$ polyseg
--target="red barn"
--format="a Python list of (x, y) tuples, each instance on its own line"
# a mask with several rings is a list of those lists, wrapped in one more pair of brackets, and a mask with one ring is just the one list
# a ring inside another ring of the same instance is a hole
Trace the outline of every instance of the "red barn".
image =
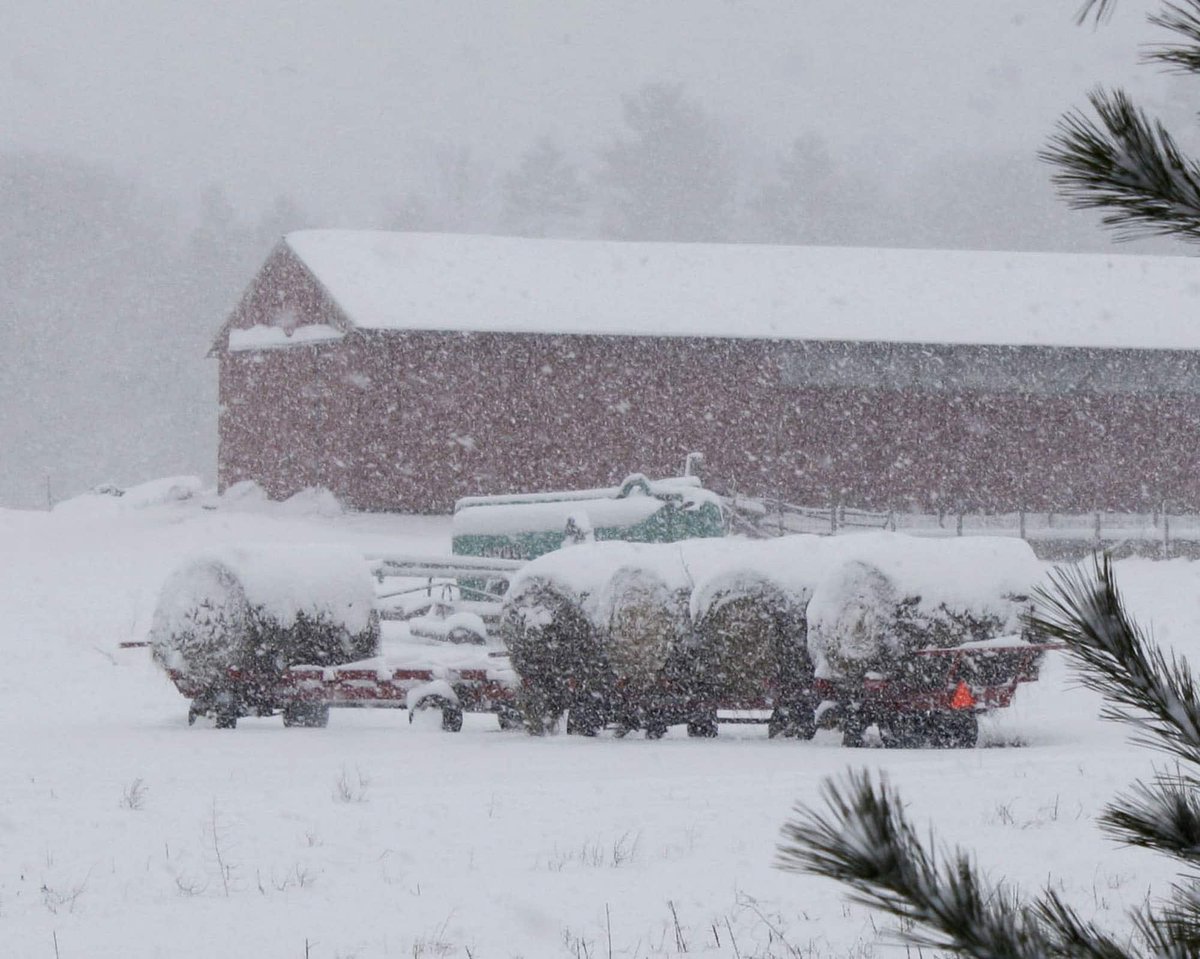
[(678, 244), (643, 244), (341, 231), (306, 231), (288, 235), (274, 250), (223, 328), (212, 350), (220, 359), (219, 484), (253, 479), (278, 498), (309, 486), (326, 486), (354, 508), (441, 512), (459, 496), (616, 483), (631, 470), (663, 475), (677, 473), (689, 451), (704, 452), (708, 485), (817, 505), (839, 501), (866, 508), (1006, 510), (1200, 508), (1197, 426), (1200, 421), (1200, 262), (1187, 258)]

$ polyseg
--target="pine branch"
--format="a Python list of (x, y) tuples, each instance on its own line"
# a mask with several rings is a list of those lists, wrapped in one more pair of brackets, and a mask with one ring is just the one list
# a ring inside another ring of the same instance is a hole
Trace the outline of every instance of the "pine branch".
[(1085, 1), (1077, 16), (1077, 22), (1081, 24), (1092, 18), (1097, 23), (1108, 18), (1111, 14), (1116, 5), (1116, 0), (1085, 0)]
[(1162, 913), (1146, 909), (1134, 915), (1136, 933), (1145, 943), (1149, 953), (1157, 959), (1193, 959), (1200, 954), (1200, 903), (1194, 891), (1177, 890), (1177, 894), (1171, 904)]
[(1115, 582), (1111, 558), (1106, 555), (1095, 559), (1094, 576), (1078, 569), (1059, 569), (1051, 575), (1053, 589), (1035, 589), (1036, 608), (1029, 618), (1029, 626), (1038, 633), (1067, 644), (1076, 660), (1083, 685), (1105, 696), (1101, 715), (1107, 719), (1128, 724), (1138, 731), (1134, 741), (1167, 751), (1187, 763), (1200, 768), (1200, 704), (1194, 679), (1185, 658), (1168, 656), (1150, 642), (1137, 625), (1130, 620)]
[(1163, 12), (1151, 15), (1148, 19), (1153, 24), (1176, 34), (1184, 40), (1181, 44), (1164, 46), (1153, 51), (1143, 58), (1148, 62), (1160, 62), (1175, 70), (1191, 73), (1200, 72), (1200, 2), (1196, 0), (1186, 0), (1186, 6), (1176, 3), (1165, 3)]
[(1183, 155), (1162, 123), (1150, 120), (1123, 92), (1098, 89), (1088, 95), (1099, 122), (1077, 111), (1064, 116), (1039, 158), (1059, 168), (1052, 178), (1072, 208), (1109, 210), (1102, 222), (1116, 230), (1119, 238), (1128, 239), (1143, 235), (1172, 235), (1193, 241), (1200, 240), (1200, 166)]
[(1101, 818), (1102, 825), (1116, 838), (1124, 843), (1167, 853), (1193, 866), (1200, 858), (1200, 806), (1194, 781), (1177, 776), (1160, 778), (1152, 784), (1137, 783), (1129, 793), (1108, 806)]
[[(784, 825), (785, 843), (780, 846), (779, 865), (786, 870), (809, 873), (838, 880), (850, 888), (854, 902), (887, 912), (915, 926), (902, 934), (911, 944), (950, 950), (983, 959), (1040, 959), (1047, 956), (1070, 955), (1124, 959), (1124, 953), (1060, 902), (1046, 909), (1058, 919), (1045, 927), (1039, 920), (1040, 911), (1021, 905), (1010, 892), (979, 877), (967, 853), (956, 849), (943, 863), (921, 843), (904, 813), (897, 793), (882, 779), (877, 788), (868, 772), (848, 772), (844, 787), (829, 781), (824, 789), (828, 814), (797, 806), (795, 818)], [(1070, 954), (1062, 950), (1067, 941), (1073, 944)], [(1047, 935), (1047, 927), (1058, 937)]]

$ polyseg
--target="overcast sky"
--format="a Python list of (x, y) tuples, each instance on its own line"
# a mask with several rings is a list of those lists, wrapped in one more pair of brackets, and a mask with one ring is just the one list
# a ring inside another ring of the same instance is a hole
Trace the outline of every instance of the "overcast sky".
[(680, 82), (736, 132), (781, 149), (800, 132), (817, 131), (838, 151), (855, 150), (882, 174), (900, 175), (949, 152), (999, 148), (1035, 151), (1058, 116), (1098, 81), (1122, 80), (1146, 100), (1164, 87), (1158, 72), (1135, 66), (1136, 44), (1154, 35), (1143, 23), (1144, 0), (1125, 0), (1112, 23), (1098, 30), (1074, 25), (1075, 0), (638, 0), (55, 0), (8, 0), (0, 40), (0, 148), (45, 148), (109, 162), (167, 195), (192, 198), (206, 183), (222, 182), (240, 205), (260, 208), (278, 193), (289, 193), (322, 216), (351, 223), (398, 186), (437, 142), (468, 143), (503, 167), (541, 133), (552, 133), (578, 151), (610, 139), (619, 122), (619, 96), (652, 79)]

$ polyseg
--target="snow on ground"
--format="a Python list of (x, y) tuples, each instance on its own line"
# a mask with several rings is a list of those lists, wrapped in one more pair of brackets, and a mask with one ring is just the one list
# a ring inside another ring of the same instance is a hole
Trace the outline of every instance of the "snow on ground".
[[(846, 903), (839, 886), (773, 868), (778, 832), (793, 803), (816, 801), (822, 779), (857, 763), (884, 770), (899, 784), (917, 820), (934, 821), (944, 840), (972, 845), (989, 871), (1035, 889), (1048, 882), (1101, 922), (1121, 924), (1121, 911), (1170, 883), (1170, 865), (1144, 852), (1113, 848), (1092, 822), (1106, 799), (1151, 768), (1150, 756), (1125, 744), (1121, 730), (1097, 722), (1095, 697), (1072, 686), (1064, 664), (1054, 659), (1008, 714), (987, 723), (985, 739), (1012, 747), (954, 751), (846, 751), (829, 732), (808, 744), (768, 740), (762, 727), (725, 728), (717, 741), (689, 740), (677, 729), (662, 741), (533, 737), (499, 730), (492, 717), (469, 716), (462, 734), (445, 734), (398, 711), (336, 711), (327, 729), (284, 729), (278, 718), (243, 720), (235, 732), (185, 724), (186, 704), (140, 649), (119, 650), (118, 643), (145, 638), (159, 585), (179, 560), (196, 550), (247, 542), (339, 544), (367, 551), (430, 552), (449, 547), (449, 518), (341, 515), (319, 497), (274, 507), (248, 494), (231, 503), (192, 492), (177, 496), (87, 497), (48, 513), (0, 512), (0, 954), (21, 957), (315, 957), (436, 957), (669, 956), (880, 956), (901, 954), (882, 934), (887, 921)], [(1117, 569), (1134, 609), (1154, 619), (1156, 637), (1191, 655), (1200, 651), (1200, 564), (1127, 559)]]

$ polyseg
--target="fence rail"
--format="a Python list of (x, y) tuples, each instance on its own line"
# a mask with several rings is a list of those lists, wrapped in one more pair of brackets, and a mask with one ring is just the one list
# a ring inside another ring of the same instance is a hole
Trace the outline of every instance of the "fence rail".
[(731, 532), (763, 537), (802, 533), (822, 535), (837, 535), (870, 530), (888, 530), (926, 536), (994, 535), (1019, 537), (1029, 541), (1037, 553), (1048, 558), (1070, 558), (1103, 548), (1120, 555), (1142, 555), (1163, 558), (1182, 556), (1200, 559), (1200, 514), (1176, 514), (1161, 510), (1145, 513), (1126, 513), (1099, 511), (1074, 513), (1021, 511), (1005, 513), (952, 513), (932, 514), (870, 511), (843, 506), (815, 507), (792, 504), (776, 498), (733, 496), (724, 498)]

